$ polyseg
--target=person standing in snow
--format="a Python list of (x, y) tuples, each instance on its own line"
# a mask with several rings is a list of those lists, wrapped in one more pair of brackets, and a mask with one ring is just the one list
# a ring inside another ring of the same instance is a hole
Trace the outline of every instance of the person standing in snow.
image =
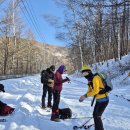
[(101, 78), (97, 75), (94, 76), (94, 75), (91, 70), (89, 66), (85, 65), (82, 68), (82, 73), (84, 77), (88, 80), (88, 89), (87, 93), (81, 96), (79, 100), (79, 102), (82, 102), (85, 98), (89, 97), (93, 97), (96, 98), (96, 102), (93, 113), (94, 122), (95, 126), (95, 130), (104, 130), (102, 121), (101, 117), (103, 113), (109, 102), (109, 100), (108, 93), (99, 94), (99, 93), (104, 87), (103, 83)]
[(49, 67), (51, 68), (47, 68), (47, 69), (42, 71), (41, 74), (41, 78), (43, 79), (41, 79), (43, 84), (43, 88), (42, 103), (42, 107), (43, 109), (46, 108), (45, 102), (45, 98), (48, 91), (48, 102), (47, 107), (50, 107), (51, 109), (52, 105), (51, 103), (52, 99), (52, 88), (54, 84), (54, 76), (55, 66), (53, 65), (51, 66)]
[(59, 121), (59, 108), (60, 98), (60, 94), (62, 90), (62, 86), (64, 82), (70, 81), (68, 77), (65, 78), (67, 79), (62, 79), (62, 75), (66, 70), (65, 66), (63, 65), (61, 65), (57, 70), (54, 76), (54, 80), (53, 93), (53, 104), (51, 118), (52, 121)]

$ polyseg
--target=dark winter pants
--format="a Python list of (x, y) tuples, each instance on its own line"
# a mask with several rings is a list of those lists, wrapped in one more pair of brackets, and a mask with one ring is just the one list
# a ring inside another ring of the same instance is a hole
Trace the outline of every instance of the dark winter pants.
[(101, 118), (102, 115), (105, 109), (108, 104), (109, 101), (104, 101), (106, 102), (96, 102), (96, 104), (94, 108), (93, 116), (95, 125), (95, 130), (104, 130), (103, 125)]
[(60, 100), (60, 91), (54, 90), (53, 93), (53, 102), (52, 113), (58, 113), (59, 106)]
[(48, 106), (51, 106), (52, 96), (52, 88), (46, 85), (43, 85), (43, 89), (42, 102), (42, 107), (45, 107), (45, 98), (48, 91)]

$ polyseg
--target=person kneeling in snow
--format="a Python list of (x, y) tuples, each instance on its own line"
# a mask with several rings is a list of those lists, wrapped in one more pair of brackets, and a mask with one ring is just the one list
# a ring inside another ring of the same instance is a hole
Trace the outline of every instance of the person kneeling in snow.
[[(10, 114), (14, 111), (14, 108), (13, 108), (9, 106), (5, 103), (4, 104), (1, 100), (0, 103), (0, 116), (6, 116)], [(2, 84), (0, 84), (0, 92), (5, 92), (4, 87), (4, 85)]]
[(70, 80), (67, 76), (66, 79), (62, 79), (62, 75), (66, 70), (64, 65), (61, 65), (56, 72), (54, 76), (54, 80), (53, 93), (53, 104), (51, 118), (52, 121), (60, 121), (59, 118), (59, 108), (60, 98), (60, 94), (62, 90), (62, 84), (65, 82), (70, 81)]
[(94, 122), (95, 126), (95, 130), (104, 130), (103, 125), (101, 118), (102, 115), (104, 111), (107, 106), (109, 101), (108, 94), (107, 92), (103, 93), (104, 94), (99, 94), (99, 93), (103, 88), (104, 90), (104, 86), (103, 83), (101, 79), (98, 75), (94, 75), (91, 70), (90, 67), (89, 67), (86, 65), (85, 64), (82, 68), (82, 73), (84, 77), (88, 80), (88, 92), (82, 96), (80, 97), (79, 102), (82, 102), (85, 98), (90, 97), (94, 97), (93, 101), (93, 103), (95, 98), (96, 98), (96, 102), (93, 113)]

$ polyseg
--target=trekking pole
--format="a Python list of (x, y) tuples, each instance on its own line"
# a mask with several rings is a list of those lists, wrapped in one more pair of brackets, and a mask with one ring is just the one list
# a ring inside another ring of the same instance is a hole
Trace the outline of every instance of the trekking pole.
[[(85, 130), (89, 130), (92, 126), (95, 126), (94, 122), (93, 124), (92, 124), (86, 126), (85, 124), (84, 128)], [(106, 118), (101, 119), (104, 120)]]
[(79, 126), (73, 126), (73, 130), (75, 130), (82, 129), (84, 126), (85, 128), (85, 126), (93, 117), (90, 118), (90, 119), (86, 121), (83, 125)]
[(87, 130), (91, 127), (95, 125), (94, 124), (90, 124), (92, 125), (84, 126), (84, 129)]
[(93, 98), (92, 102), (91, 103), (91, 108), (93, 106), (96, 96), (96, 94)]
[(68, 119), (81, 119), (90, 118), (94, 118), (92, 117), (73, 117)]

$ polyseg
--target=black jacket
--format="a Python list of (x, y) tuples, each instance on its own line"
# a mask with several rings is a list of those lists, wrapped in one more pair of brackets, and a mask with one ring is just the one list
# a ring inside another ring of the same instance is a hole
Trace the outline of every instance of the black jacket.
[(41, 76), (43, 84), (46, 85), (48, 84), (48, 79), (50, 79), (54, 80), (54, 73), (50, 71), (50, 69), (48, 67), (47, 69), (42, 71)]

